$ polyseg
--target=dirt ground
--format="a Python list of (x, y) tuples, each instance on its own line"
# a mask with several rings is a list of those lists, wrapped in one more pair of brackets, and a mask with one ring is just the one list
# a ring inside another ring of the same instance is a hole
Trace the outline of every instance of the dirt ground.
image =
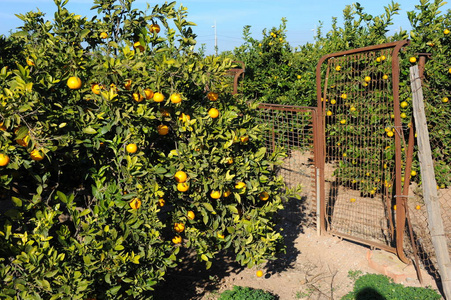
[[(339, 299), (353, 289), (352, 274), (358, 271), (364, 273), (378, 273), (368, 266), (367, 254), (371, 249), (365, 246), (357, 244), (331, 236), (318, 236), (315, 228), (311, 222), (311, 218), (304, 213), (302, 201), (293, 199), (287, 204), (287, 208), (282, 214), (281, 222), (287, 248), (287, 253), (280, 256), (277, 260), (268, 262), (266, 265), (250, 269), (244, 268), (233, 262), (232, 257), (225, 255), (217, 258), (210, 270), (205, 270), (203, 263), (198, 263), (188, 254), (183, 255), (182, 264), (176, 269), (170, 271), (164, 283), (156, 291), (154, 299), (188, 299), (211, 300), (216, 299), (222, 291), (233, 288), (234, 285), (245, 286), (267, 290), (278, 296), (280, 300), (303, 299)], [(435, 283), (431, 277), (424, 276), (424, 286), (436, 287)], [(409, 278), (405, 284), (412, 286), (421, 286), (416, 278)], [(258, 269), (262, 269), (265, 275), (259, 279), (255, 274)]]

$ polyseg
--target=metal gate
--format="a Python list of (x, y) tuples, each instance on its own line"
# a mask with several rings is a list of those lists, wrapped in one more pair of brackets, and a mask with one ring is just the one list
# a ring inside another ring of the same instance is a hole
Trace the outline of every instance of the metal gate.
[(326, 232), (397, 254), (403, 261), (407, 262), (403, 252), (403, 239), (405, 228), (405, 202), (407, 195), (402, 192), (403, 172), (410, 172), (411, 154), (408, 162), (402, 152), (404, 138), (403, 133), (409, 130), (405, 114), (401, 113), (399, 97), (399, 52), (409, 41), (401, 41), (325, 55), (317, 64), (317, 105), (320, 118), (319, 127), (323, 135), (319, 142), (317, 150), (320, 181), (320, 227), (322, 232)]

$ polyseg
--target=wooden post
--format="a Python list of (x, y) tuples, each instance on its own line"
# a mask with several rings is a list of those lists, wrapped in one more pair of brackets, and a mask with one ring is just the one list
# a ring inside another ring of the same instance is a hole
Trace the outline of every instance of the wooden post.
[(410, 69), (410, 75), (412, 94), (414, 119), (417, 136), (418, 151), (422, 181), (424, 200), (427, 212), (428, 222), (433, 244), (436, 254), (437, 261), (445, 298), (451, 300), (451, 263), (441, 213), (440, 204), (437, 192), (434, 168), (428, 131), (424, 107), (421, 80), (419, 74), (418, 66), (412, 66)]

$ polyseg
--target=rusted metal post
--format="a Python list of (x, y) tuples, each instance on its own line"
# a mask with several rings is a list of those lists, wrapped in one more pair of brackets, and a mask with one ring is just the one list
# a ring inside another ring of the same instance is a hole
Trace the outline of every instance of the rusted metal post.
[(398, 53), (405, 44), (400, 44), (395, 47), (392, 55), (393, 93), (393, 103), (395, 119), (395, 132), (396, 130), (395, 139), (395, 192), (397, 212), (396, 215), (396, 248), (399, 259), (408, 265), (410, 263), (409, 259), (405, 256), (403, 248), (405, 226), (406, 220), (406, 199), (402, 193), (402, 150), (401, 141), (403, 138), (402, 126), (400, 114), (399, 87), (399, 60)]
[(237, 94), (238, 86), (238, 81), (240, 76), (244, 77), (245, 70), (245, 66), (244, 62), (240, 61), (234, 61), (232, 62), (241, 65), (241, 68), (234, 68), (227, 71), (234, 76), (234, 79), (233, 90), (232, 94)]

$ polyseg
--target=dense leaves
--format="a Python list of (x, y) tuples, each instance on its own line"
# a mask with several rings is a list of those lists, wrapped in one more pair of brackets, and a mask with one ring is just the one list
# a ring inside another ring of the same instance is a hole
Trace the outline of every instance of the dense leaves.
[[(175, 266), (180, 247), (191, 247), (208, 268), (217, 252), (229, 248), (235, 252), (237, 261), (249, 267), (274, 257), (282, 248), (280, 233), (276, 231), (273, 216), (282, 207), (281, 180), (274, 175), (282, 153), (278, 150), (269, 153), (263, 145), (264, 128), (254, 119), (255, 104), (240, 96), (231, 96), (230, 78), (224, 75), (232, 66), (232, 60), (215, 57), (203, 57), (194, 51), (195, 37), (184, 7), (176, 8), (174, 2), (154, 7), (149, 15), (132, 8), (133, 1), (113, 1), (95, 0), (93, 8), (98, 14), (90, 20), (68, 11), (64, 2), (56, 1), (57, 11), (53, 22), (45, 21), (42, 13), (31, 12), (19, 16), (24, 23), (20, 30), (1, 40), (5, 48), (17, 50), (0, 57), (0, 94), (1, 112), (0, 151), (10, 159), (0, 169), (0, 186), (2, 193), (0, 248), (1, 297), (28, 299), (120, 299), (125, 298), (148, 299), (155, 285), (164, 278), (167, 268)], [(174, 177), (177, 171), (184, 171), (188, 177), (178, 183)], [(219, 94), (213, 101), (207, 97), (209, 90)], [(213, 107), (218, 112), (214, 119), (208, 112)]]

